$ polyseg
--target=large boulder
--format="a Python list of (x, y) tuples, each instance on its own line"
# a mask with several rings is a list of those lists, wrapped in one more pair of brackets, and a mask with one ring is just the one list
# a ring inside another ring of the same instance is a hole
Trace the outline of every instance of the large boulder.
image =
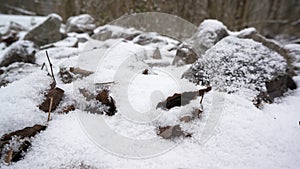
[(221, 22), (217, 20), (210, 19), (206, 19), (208, 20), (205, 20), (200, 24), (196, 33), (193, 37), (193, 49), (196, 50), (199, 55), (203, 55), (206, 51), (207, 50), (213, 46), (224, 37), (228, 36), (228, 31), (226, 26)]
[(50, 14), (44, 22), (40, 24), (35, 27), (25, 35), (24, 39), (27, 40), (33, 41), (36, 45), (41, 46), (51, 43), (61, 40), (62, 36), (60, 32), (60, 30), (62, 19), (61, 17), (55, 14)]
[(87, 14), (81, 14), (83, 15), (75, 16), (68, 18), (66, 25), (66, 30), (67, 34), (68, 32), (87, 33), (92, 33), (95, 28), (96, 28), (95, 23), (95, 19), (91, 16)]
[(29, 41), (23, 40), (16, 42), (4, 51), (4, 53), (0, 59), (0, 66), (7, 66), (15, 62), (21, 62), (34, 63), (35, 61), (35, 54), (38, 50), (37, 46), (33, 43)]
[(255, 94), (261, 93), (266, 93), (266, 98), (269, 93), (276, 97), (281, 96), (288, 88), (293, 89), (295, 88), (295, 84), (287, 72), (288, 67), (285, 59), (276, 52), (255, 41), (248, 39), (242, 39), (230, 36), (223, 39), (207, 51), (203, 57), (196, 62), (184, 73), (183, 77), (188, 79), (193, 82), (205, 85), (209, 84), (216, 89), (229, 93), (236, 92), (241, 92), (244, 94), (251, 91)]

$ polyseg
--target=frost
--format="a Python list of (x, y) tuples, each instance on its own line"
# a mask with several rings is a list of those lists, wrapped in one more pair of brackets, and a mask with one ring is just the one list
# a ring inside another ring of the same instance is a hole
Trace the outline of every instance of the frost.
[(285, 74), (287, 66), (283, 57), (267, 48), (261, 44), (249, 39), (241, 39), (234, 37), (226, 37), (206, 52), (204, 56), (194, 63), (190, 69), (183, 75), (190, 80), (204, 85), (209, 84), (218, 89), (229, 93), (236, 92), (240, 90), (264, 91), (265, 91), (265, 82), (277, 75)]

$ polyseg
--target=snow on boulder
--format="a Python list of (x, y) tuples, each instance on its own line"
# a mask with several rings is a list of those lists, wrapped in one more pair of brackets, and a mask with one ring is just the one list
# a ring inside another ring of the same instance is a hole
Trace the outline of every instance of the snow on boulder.
[(83, 15), (75, 16), (68, 18), (66, 25), (66, 30), (67, 34), (69, 32), (86, 33), (84, 32), (92, 33), (96, 26), (95, 27), (95, 23), (94, 25), (95, 19), (93, 17), (88, 14), (81, 14)]
[(295, 75), (292, 64), (293, 59), (292, 57), (287, 50), (276, 41), (274, 40), (265, 38), (265, 37), (254, 30), (252, 28), (252, 32), (250, 28), (240, 32), (245, 32), (240, 34), (239, 33), (238, 37), (241, 38), (251, 39), (255, 41), (263, 44), (263, 45), (276, 52), (286, 59), (288, 66), (289, 70), (289, 74), (291, 75)]
[(291, 88), (289, 80), (294, 81), (289, 77), (287, 75), (287, 64), (284, 58), (274, 51), (273, 51), (259, 43), (249, 39), (242, 39), (230, 36), (223, 39), (207, 51), (203, 57), (196, 62), (184, 73), (183, 77), (188, 79), (196, 83), (205, 84), (203, 85), (210, 84), (213, 88), (230, 93), (240, 91), (255, 91), (254, 95), (260, 92), (268, 92), (268, 88), (273, 90), (273, 87), (267, 86), (266, 81), (269, 84), (274, 84), (273, 82), (280, 77), (285, 77), (278, 81), (282, 88), (278, 89), (281, 95), (289, 88)]
[(122, 38), (131, 40), (132, 39), (142, 33), (142, 32), (137, 30), (133, 28), (125, 28), (113, 25), (106, 25), (98, 27), (94, 31), (94, 35), (92, 35), (92, 38), (98, 40), (104, 41), (108, 39), (115, 39)]
[(60, 30), (62, 19), (59, 15), (55, 14), (50, 14), (44, 22), (40, 24), (35, 27), (25, 35), (24, 39), (27, 40), (33, 41), (36, 45), (40, 46), (55, 42), (61, 40), (62, 36), (61, 35)]
[(56, 42), (54, 43), (48, 44), (40, 47), (41, 51), (42, 50), (55, 47), (77, 47), (78, 45), (78, 38), (74, 37), (68, 37), (64, 39)]
[(6, 48), (3, 54), (0, 58), (0, 66), (7, 66), (15, 62), (21, 62), (34, 63), (35, 61), (35, 54), (38, 50), (38, 49), (35, 45), (35, 44), (29, 41), (23, 40), (21, 40), (11, 45), (10, 47)]
[(203, 55), (205, 52), (207, 50), (213, 46), (224, 37), (228, 36), (228, 31), (226, 26), (221, 22), (217, 20), (209, 19), (205, 20), (199, 25), (197, 32), (192, 39), (193, 39), (194, 43), (193, 45), (194, 48), (198, 53), (199, 54)]

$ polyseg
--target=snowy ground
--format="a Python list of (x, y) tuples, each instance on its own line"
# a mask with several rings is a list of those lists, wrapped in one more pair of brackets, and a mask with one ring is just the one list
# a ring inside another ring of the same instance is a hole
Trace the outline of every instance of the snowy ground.
[[(168, 142), (174, 146), (171, 150), (149, 158), (125, 158), (106, 151), (95, 144), (82, 125), (79, 114), (91, 119), (96, 116), (78, 109), (68, 114), (53, 114), (47, 129), (39, 134), (33, 139), (31, 148), (24, 159), (9, 166), (0, 164), (0, 168), (82, 168), (86, 167), (95, 168), (163, 168), (221, 168), (274, 168), (295, 169), (300, 166), (300, 128), (299, 124), (300, 118), (300, 89), (289, 91), (285, 97), (277, 99), (275, 104), (266, 104), (262, 110), (256, 108), (248, 98), (239, 95), (220, 93), (213, 90), (204, 97), (204, 115), (188, 124), (182, 124), (182, 128), (186, 129), (193, 134), (191, 138), (182, 138)], [(125, 45), (129, 45), (130, 49), (135, 49), (135, 54), (141, 55), (147, 59), (154, 50), (156, 46), (143, 47), (128, 43), (121, 43), (117, 40), (97, 42), (92, 44), (99, 47), (93, 53), (86, 50), (93, 48), (89, 45), (76, 48), (55, 48), (48, 50), (54, 66), (54, 71), (58, 80), (57, 86), (65, 90), (65, 100), (71, 102), (71, 98), (78, 96), (77, 87), (81, 85), (86, 85), (92, 82), (107, 81), (124, 74), (113, 69), (120, 63), (112, 63), (107, 57), (103, 58), (101, 54), (105, 53), (107, 46), (112, 47), (116, 44), (118, 48), (112, 48), (109, 54), (104, 56), (113, 55), (122, 63), (124, 58), (119, 59), (118, 54), (132, 55)], [(43, 93), (47, 88), (51, 79), (40, 67), (31, 67), (28, 75), (19, 77), (15, 81), (0, 89), (0, 135), (39, 123), (44, 124), (48, 116), (37, 107), (44, 98)], [(132, 107), (139, 112), (146, 112), (155, 106), (158, 101), (176, 92), (188, 91), (199, 87), (180, 79), (181, 75), (189, 66), (178, 67), (170, 66), (152, 68), (149, 75), (133, 74), (148, 66), (144, 62), (140, 62), (133, 59), (134, 63), (126, 73), (132, 73), (127, 94), (121, 84), (127, 84), (126, 77), (120, 80), (118, 84), (112, 87), (112, 95), (116, 100), (118, 109), (125, 110), (121, 108), (127, 107), (126, 102), (121, 102), (125, 92)], [(121, 135), (131, 138), (136, 138), (140, 139), (151, 138), (159, 139), (155, 132), (155, 128), (157, 124), (171, 125), (177, 122), (176, 119), (198, 105), (196, 101), (184, 107), (172, 109), (169, 113), (162, 110), (158, 120), (151, 123), (141, 124), (134, 123), (126, 118), (126, 114), (119, 112), (113, 117), (101, 116), (106, 123), (115, 131)], [(99, 73), (93, 78), (88, 78), (80, 80), (73, 84), (64, 84), (59, 79), (58, 72), (60, 66), (77, 66)], [(211, 132), (204, 136), (205, 127), (209, 124), (209, 119), (216, 114), (218, 115)], [(36, 62), (40, 65), (46, 61), (44, 51), (40, 51)], [(128, 146), (127, 151), (136, 151), (135, 144)], [(300, 87), (300, 76), (295, 76), (294, 79)], [(163, 92), (156, 95), (150, 95), (157, 90)], [(171, 61), (169, 57), (163, 58), (164, 62)], [(102, 72), (111, 74), (97, 77)], [(99, 67), (98, 62), (107, 64)], [(171, 76), (165, 72), (173, 72)], [(107, 76), (115, 73), (117, 76)], [(62, 57), (68, 55), (72, 57)]]

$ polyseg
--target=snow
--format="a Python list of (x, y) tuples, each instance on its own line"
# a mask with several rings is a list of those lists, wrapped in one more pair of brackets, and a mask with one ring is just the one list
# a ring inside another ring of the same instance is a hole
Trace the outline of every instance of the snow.
[[(87, 38), (87, 42), (80, 42), (76, 48), (62, 46), (47, 49), (53, 66), (57, 85), (66, 92), (60, 108), (71, 103), (76, 99), (78, 106), (76, 110), (65, 114), (51, 113), (52, 118), (46, 130), (35, 136), (32, 140), (32, 146), (26, 154), (25, 158), (8, 166), (0, 162), (0, 168), (40, 168), (145, 168), (171, 168), (230, 168), (295, 169), (300, 165), (300, 141), (299, 122), (300, 118), (299, 109), (300, 88), (288, 92), (284, 97), (277, 99), (274, 104), (266, 104), (263, 109), (257, 109), (246, 95), (230, 94), (218, 91), (216, 87), (204, 96), (203, 105), (203, 113), (200, 118), (187, 123), (179, 122), (179, 118), (185, 115), (189, 115), (194, 108), (202, 108), (199, 104), (199, 97), (183, 107), (176, 107), (168, 111), (159, 109), (154, 111), (156, 104), (177, 92), (194, 91), (204, 87), (196, 86), (185, 79), (181, 79), (182, 75), (191, 65), (185, 65), (180, 67), (170, 66), (149, 66), (145, 63), (170, 63), (175, 54), (167, 51), (177, 42), (166, 40), (168, 44), (160, 44), (163, 49), (161, 51), (163, 59), (157, 61), (150, 58), (157, 46), (154, 42), (144, 46), (136, 44), (132, 41), (126, 41), (118, 39), (102, 41), (91, 40), (86, 34), (71, 34), (67, 35), (75, 37), (82, 36)], [(12, 82), (5, 87), (0, 88), (0, 135), (37, 124), (44, 124), (47, 118), (47, 114), (38, 109), (37, 105), (41, 103), (44, 98), (44, 93), (49, 87), (51, 80), (46, 71), (39, 69), (43, 62), (48, 63), (44, 49), (36, 54), (36, 65), (27, 64), (19, 70), (8, 75)], [(273, 63), (271, 67), (263, 67), (266, 71), (272, 73), (274, 69), (282, 70), (285, 66), (279, 56), (262, 47), (257, 43), (250, 40), (243, 40), (232, 37), (228, 37), (219, 42), (204, 55), (204, 60), (219, 63), (221, 58), (229, 55), (234, 57), (233, 63), (240, 60), (253, 61), (245, 56), (251, 54), (257, 55), (263, 60), (260, 64)], [(92, 91), (96, 88), (95, 83), (115, 81), (109, 88), (112, 96), (116, 101), (118, 111), (113, 117), (89, 113), (83, 109), (88, 104), (78, 90), (80, 86)], [(68, 67), (75, 66), (96, 72), (92, 75), (78, 80), (70, 84), (63, 84), (58, 76), (59, 67)], [(162, 140), (156, 133), (157, 126), (175, 125), (180, 124), (181, 128), (193, 134), (191, 138), (180, 138), (173, 140)], [(15, 63), (4, 69), (19, 67), (20, 63)], [(293, 78), (300, 87), (300, 75)], [(141, 73), (145, 68), (149, 69), (150, 74), (146, 75)], [(247, 78), (257, 78), (256, 75), (247, 74)], [(242, 50), (237, 53), (239, 46), (245, 46)], [(224, 65), (220, 64), (219, 71), (223, 71)], [(239, 84), (246, 88), (252, 88), (246, 84)], [(99, 132), (96, 138), (91, 132)], [(219, 50), (225, 51), (225, 53), (213, 52)], [(298, 46), (285, 46), (290, 49)], [(219, 25), (211, 25), (213, 29)], [(220, 89), (227, 86), (219, 85)], [(237, 68), (234, 63), (231, 68)]]
[(40, 24), (45, 21), (47, 17), (41, 16), (36, 16), (32, 17), (30, 16), (12, 15), (0, 14), (0, 23), (1, 27), (3, 25), (7, 26), (9, 25), (11, 21), (15, 22), (21, 25), (30, 30), (31, 29), (35, 26)]
[(44, 72), (39, 70), (41, 68), (35, 68), (35, 72), (32, 73), (27, 76), (6, 86), (7, 87), (0, 88), (0, 93), (1, 93), (0, 97), (1, 107), (0, 112), (1, 116), (0, 123), (1, 124), (0, 131), (0, 135), (20, 129), (28, 126), (32, 126), (37, 123), (41, 123), (45, 122), (46, 118), (46, 114), (39, 111), (37, 106), (41, 103), (44, 98), (43, 92), (47, 89), (50, 84), (50, 77)]
[(73, 37), (68, 37), (60, 41), (54, 43), (53, 45), (57, 47), (74, 47), (78, 40), (77, 38)]
[[(295, 168), (300, 165), (299, 160), (300, 147), (297, 145), (300, 138), (298, 120), (300, 116), (297, 112), (300, 108), (298, 103), (299, 101), (300, 91), (298, 88), (296, 92), (281, 100), (281, 102), (266, 106), (264, 110), (257, 109), (246, 99), (233, 95), (226, 94), (223, 113), (220, 121), (217, 126), (216, 131), (208, 141), (203, 144), (199, 143), (201, 132), (195, 133), (192, 138), (183, 140), (173, 149), (161, 155), (151, 158), (137, 160), (119, 157), (109, 153), (96, 146), (87, 136), (82, 129), (75, 113), (71, 113), (67, 115), (55, 115), (47, 130), (36, 136), (32, 143), (33, 146), (26, 156), (25, 159), (13, 164), (10, 168), (63, 168), (69, 166), (78, 166), (82, 163), (88, 165), (96, 167), (117, 168), (158, 168), (163, 165), (166, 168), (260, 168)], [(199, 127), (203, 127), (201, 118), (195, 122)], [(299, 86), (300, 83), (300, 76), (295, 78)], [(133, 131), (128, 126), (129, 132)], [(198, 127), (193, 130), (197, 131)], [(8, 168), (5, 166), (1, 168)]]
[(96, 27), (94, 23), (95, 19), (88, 14), (81, 14), (83, 15), (69, 17), (66, 24), (66, 32), (84, 32), (88, 30), (91, 31)]
[[(140, 46), (132, 43), (127, 43), (120, 41), (118, 41), (113, 45), (105, 56), (101, 58), (101, 59), (98, 66), (95, 77), (95, 82), (98, 83), (107, 83), (112, 82), (115, 80), (114, 78), (117, 71), (122, 65), (128, 63), (127, 59), (128, 60), (131, 56), (136, 58), (136, 60), (140, 60), (145, 59), (146, 55), (144, 50), (145, 49)], [(142, 67), (147, 68), (146, 66), (142, 66)], [(123, 49), (124, 50), (119, 50), (119, 49)]]
[(203, 21), (198, 28), (198, 31), (213, 31), (213, 32), (217, 30), (223, 29), (227, 30), (227, 27), (221, 22), (217, 20), (213, 19), (207, 19)]
[(52, 13), (48, 15), (47, 18), (48, 20), (48, 18), (52, 19), (55, 18), (61, 21), (63, 21), (62, 17), (57, 14), (53, 13)]
[(141, 31), (139, 31), (133, 28), (124, 28), (119, 26), (111, 25), (105, 25), (103, 26), (98, 27), (94, 30), (94, 34), (100, 33), (104, 31), (110, 31), (112, 32), (112, 36), (114, 36), (119, 35), (124, 33), (126, 34), (130, 34), (141, 33)]
[(228, 31), (230, 35), (235, 36), (239, 37), (238, 36), (244, 37), (244, 36), (252, 34), (252, 33), (256, 33), (258, 31), (253, 27), (249, 27), (251, 28), (246, 28), (240, 31), (235, 32), (229, 31)]
[(94, 19), (88, 14), (82, 14), (82, 15), (70, 17), (69, 20), (70, 24), (76, 25), (77, 24), (90, 24), (90, 22), (94, 22)]

